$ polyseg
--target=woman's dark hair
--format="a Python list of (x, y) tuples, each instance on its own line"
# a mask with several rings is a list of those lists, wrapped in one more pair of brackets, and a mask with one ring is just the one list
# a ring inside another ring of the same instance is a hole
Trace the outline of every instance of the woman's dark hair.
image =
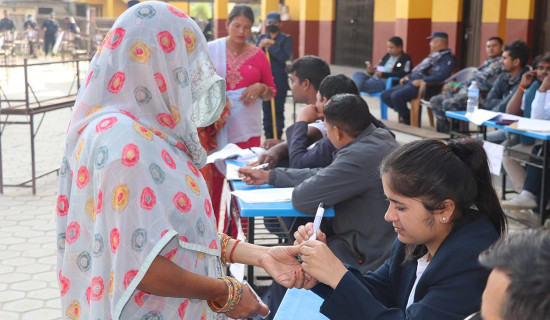
[[(448, 145), (438, 140), (422, 140), (409, 143), (394, 151), (383, 160), (380, 171), (381, 175), (388, 174), (391, 190), (406, 197), (419, 198), (426, 209), (431, 212), (443, 209), (445, 200), (450, 198), (455, 204), (452, 222), (456, 222), (474, 206), (489, 217), (498, 233), (502, 234), (506, 227), (506, 220), (497, 195), (492, 184), (492, 179), (489, 169), (487, 156), (480, 142), (472, 139), (451, 140)], [(427, 248), (423, 245), (407, 245), (405, 261), (416, 259), (427, 253)]]
[(234, 18), (242, 15), (249, 19), (253, 24), (254, 22), (254, 14), (251, 8), (248, 6), (240, 4), (241, 5), (235, 5), (229, 14), (228, 19), (229, 23), (231, 23)]
[(393, 36), (395, 37), (391, 37), (388, 41), (392, 43), (397, 46), (401, 46), (401, 47), (403, 46), (403, 42), (402, 38), (401, 38), (397, 36)]

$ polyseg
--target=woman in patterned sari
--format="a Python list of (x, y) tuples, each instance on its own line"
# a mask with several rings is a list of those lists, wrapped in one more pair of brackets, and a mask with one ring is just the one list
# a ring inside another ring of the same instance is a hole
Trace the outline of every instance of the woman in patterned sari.
[[(198, 132), (202, 143), (208, 152), (219, 150), (229, 143), (233, 143), (242, 148), (259, 147), (262, 127), (261, 113), (262, 107), (262, 101), (268, 101), (276, 94), (276, 90), (270, 65), (264, 52), (253, 44), (247, 42), (251, 34), (251, 28), (254, 22), (254, 15), (251, 8), (245, 5), (236, 5), (229, 14), (227, 24), (228, 36), (209, 42), (208, 46), (217, 74), (226, 80), (226, 89), (227, 105), (222, 115), (215, 124)], [(224, 177), (213, 165), (208, 165), (202, 171), (207, 181), (210, 182), (208, 178), (211, 174), (211, 182), (209, 189), (211, 193), (215, 216), (219, 219), (220, 202)]]
[(300, 265), (284, 247), (268, 249), (237, 241), (216, 232), (212, 206), (205, 182), (198, 169), (206, 163), (206, 152), (200, 145), (196, 127), (209, 125), (218, 118), (225, 104), (225, 81), (216, 74), (208, 54), (206, 42), (199, 28), (185, 13), (163, 2), (147, 1), (125, 11), (117, 20), (90, 64), (85, 84), (80, 88), (69, 128), (61, 167), (56, 212), (58, 255), (58, 274), (61, 291), (63, 318), (78, 319), (208, 319), (243, 318), (255, 313), (266, 314), (267, 308), (259, 303), (248, 288), (231, 277), (223, 277), (223, 262), (248, 263), (263, 267), (278, 281), (288, 285), (294, 282)]

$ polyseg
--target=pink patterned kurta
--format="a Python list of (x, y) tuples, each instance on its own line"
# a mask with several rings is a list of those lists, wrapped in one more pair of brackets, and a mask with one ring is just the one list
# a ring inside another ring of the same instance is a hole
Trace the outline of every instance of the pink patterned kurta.
[(117, 20), (91, 63), (84, 86), (80, 89), (68, 132), (61, 167), (56, 211), (57, 217), (58, 269), (63, 319), (225, 319), (224, 315), (213, 313), (202, 300), (155, 296), (136, 289), (155, 257), (163, 255), (182, 268), (194, 273), (211, 277), (223, 276), (219, 245), (211, 202), (206, 185), (198, 169), (204, 165), (206, 154), (199, 142), (196, 127), (210, 124), (219, 117), (225, 103), (225, 83), (214, 71), (201, 30), (187, 15), (174, 7), (161, 2), (146, 2), (130, 8)]

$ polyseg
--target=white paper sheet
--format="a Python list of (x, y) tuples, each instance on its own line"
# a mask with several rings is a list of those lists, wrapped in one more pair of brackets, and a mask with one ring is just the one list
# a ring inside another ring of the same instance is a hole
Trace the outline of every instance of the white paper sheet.
[(505, 113), (495, 112), (487, 110), (481, 109), (477, 109), (471, 114), (466, 116), (469, 120), (471, 122), (477, 125), (481, 125), (484, 122), (492, 119), (496, 121), (509, 120), (516, 120), (525, 119), (525, 118), (515, 115)]
[(471, 114), (466, 116), (469, 120), (471, 122), (477, 125), (481, 125), (484, 122), (492, 119), (498, 116), (500, 114), (497, 112), (495, 112), (482, 109), (477, 109)]
[(242, 180), (242, 178), (238, 176), (238, 169), (241, 167), (228, 162), (226, 165), (226, 172), (225, 176), (227, 180)]
[(242, 149), (235, 144), (229, 143), (225, 147), (218, 151), (211, 154), (207, 157), (207, 163), (212, 163), (217, 160), (221, 160), (231, 158), (235, 158), (239, 160), (248, 160), (256, 157), (266, 151), (264, 148), (254, 147), (246, 149)]
[(504, 149), (504, 145), (496, 144), (485, 141), (483, 145), (488, 157), (489, 167), (491, 173), (495, 175), (500, 176)]
[(256, 203), (279, 202), (290, 202), (292, 199), (292, 193), (295, 188), (291, 187), (289, 188), (268, 188), (264, 189), (244, 190), (236, 190), (231, 193), (239, 198), (245, 202), (250, 203)]
[(550, 121), (546, 120), (541, 120), (525, 118), (521, 118), (518, 123), (518, 130), (535, 131), (550, 132)]

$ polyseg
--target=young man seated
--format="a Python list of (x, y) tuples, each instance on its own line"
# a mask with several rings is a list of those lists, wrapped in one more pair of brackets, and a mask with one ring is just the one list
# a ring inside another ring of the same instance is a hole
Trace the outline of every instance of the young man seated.
[(487, 40), (485, 50), (488, 57), (473, 73), (471, 77), (465, 81), (457, 84), (451, 87), (446, 91), (444, 86), (444, 92), (434, 96), (430, 99), (430, 103), (432, 110), (436, 117), (437, 121), (437, 131), (448, 133), (450, 130), (450, 124), (445, 115), (445, 111), (465, 110), (467, 102), (467, 89), (474, 80), (480, 90), (489, 91), (502, 70), (500, 62), (503, 45), (503, 40), (498, 37), (492, 37)]
[(403, 41), (400, 37), (394, 36), (387, 41), (387, 52), (383, 57), (375, 68), (371, 65), (370, 61), (366, 61), (366, 72), (357, 71), (352, 75), (352, 79), (355, 83), (359, 91), (370, 93), (382, 92), (386, 87), (386, 79), (392, 77), (401, 78), (408, 74), (412, 67), (412, 60), (410, 56), (403, 51)]
[[(519, 85), (523, 74), (531, 70), (527, 64), (529, 58), (530, 52), (529, 46), (523, 40), (516, 40), (504, 46), (502, 57), (500, 61), (503, 71), (496, 80), (488, 94), (485, 104), (485, 109), (497, 112), (505, 112), (508, 103), (514, 95)], [(507, 138), (507, 133), (503, 130), (497, 130), (486, 134), (486, 141), (498, 144), (505, 142)], [(518, 143), (519, 139), (509, 141), (510, 146)]]
[(390, 107), (397, 111), (405, 124), (410, 124), (410, 112), (407, 106), (407, 102), (415, 99), (418, 95), (418, 91), (422, 81), (427, 82), (441, 82), (450, 76), (457, 63), (455, 58), (448, 47), (448, 35), (444, 32), (433, 32), (429, 39), (430, 53), (421, 63), (414, 67), (410, 75), (401, 78), (400, 84), (382, 92), (381, 97), (382, 101)]
[(301, 169), (277, 168), (269, 171), (254, 169), (248, 167), (239, 169), (245, 183), (258, 185), (268, 183), (276, 187), (295, 187), (292, 197), (293, 207), (306, 214), (314, 214), (320, 202), (334, 207), (335, 215), (333, 226), (334, 235), (328, 238), (328, 245), (339, 259), (363, 272), (376, 269), (386, 259), (395, 236), (392, 225), (385, 223), (384, 216), (388, 205), (383, 192), (379, 171), (379, 166), (383, 158), (399, 146), (388, 130), (377, 128), (372, 124), (372, 118), (366, 103), (360, 96), (348, 94), (334, 95), (324, 107), (325, 123), (328, 137), (337, 150), (333, 162), (325, 168)]
[[(279, 144), (269, 150), (258, 158), (258, 162), (250, 165), (255, 165), (265, 163), (269, 163), (271, 168), (278, 166), (287, 166), (290, 168), (315, 168), (328, 166), (333, 161), (333, 154), (336, 149), (326, 136), (326, 129), (323, 121), (323, 106), (333, 95), (346, 93), (358, 95), (358, 89), (352, 80), (343, 74), (326, 76), (318, 87), (315, 104), (307, 105), (299, 112), (296, 123), (291, 126), (286, 130), (287, 142)], [(385, 125), (374, 117), (372, 117), (372, 121), (375, 126), (389, 130)], [(288, 164), (281, 165), (278, 160), (288, 157)]]

